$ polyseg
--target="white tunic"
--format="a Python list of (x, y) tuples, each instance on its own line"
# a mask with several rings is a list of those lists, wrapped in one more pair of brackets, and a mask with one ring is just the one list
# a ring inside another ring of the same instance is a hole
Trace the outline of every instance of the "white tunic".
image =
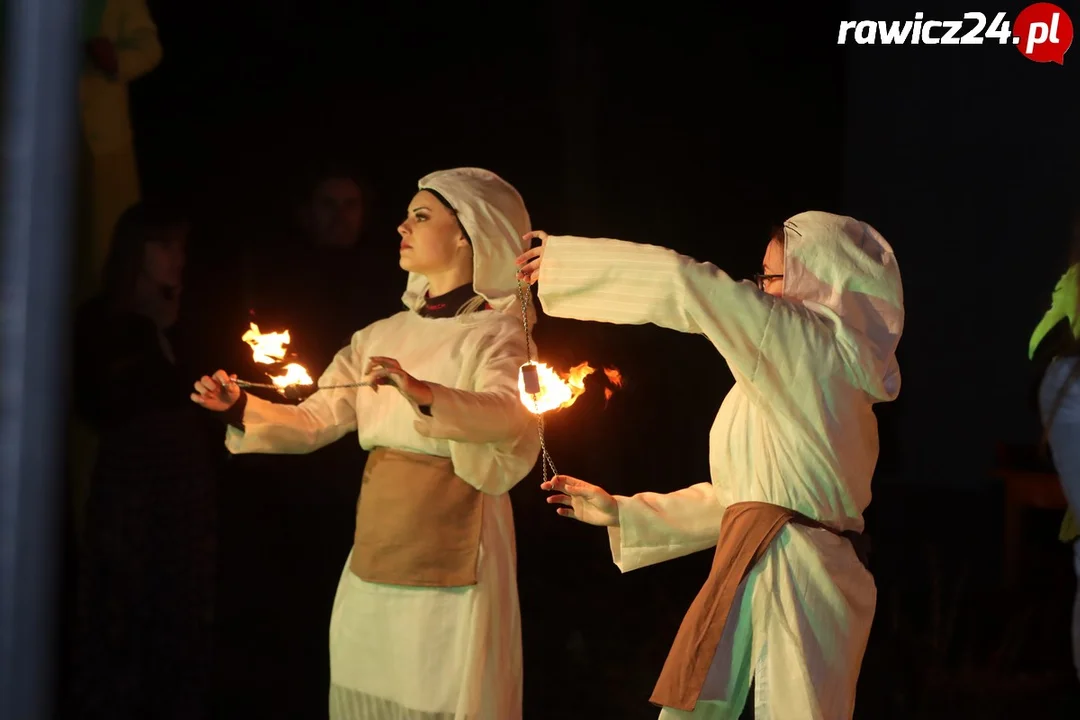
[[(543, 310), (553, 316), (626, 324), (650, 324), (707, 337), (726, 360), (737, 382), (721, 405), (710, 434), (711, 480), (668, 494), (645, 493), (618, 498), (620, 526), (609, 531), (613, 561), (624, 572), (714, 547), (725, 506), (740, 501), (762, 501), (794, 509), (841, 530), (861, 531), (879, 449), (873, 402), (895, 398), (900, 382), (893, 353), (900, 334), (903, 313), (899, 274), (889, 246), (867, 225), (824, 213), (806, 213), (789, 220), (784, 294), (798, 301), (774, 298), (748, 282), (737, 282), (711, 264), (700, 263), (664, 248), (603, 239), (548, 238), (538, 281)], [(664, 708), (660, 718), (738, 719), (753, 677), (756, 683), (756, 720), (841, 720), (852, 716), (856, 682), (875, 610), (876, 590), (872, 575), (861, 565), (848, 541), (826, 531), (788, 524), (744, 581), (694, 713)]]
[(334, 604), (330, 628), (331, 718), (514, 720), (521, 717), (522, 685), (521, 635), (513, 519), (508, 491), (530, 472), (538, 456), (539, 442), (533, 419), (518, 398), (518, 370), (527, 359), (523, 329), (513, 315), (486, 310), (461, 318), (431, 319), (406, 310), (357, 332), (319, 380), (320, 386), (360, 381), (370, 356), (384, 356), (398, 360), (408, 373), (433, 385), (432, 416), (424, 415), (392, 387), (320, 391), (296, 407), (249, 398), (244, 417), (244, 432), (230, 426), (225, 443), (233, 453), (306, 453), (355, 431), (365, 450), (381, 447), (451, 458), (457, 475), (485, 493), (477, 586), (446, 589), (369, 584), (353, 575), (345, 563)]

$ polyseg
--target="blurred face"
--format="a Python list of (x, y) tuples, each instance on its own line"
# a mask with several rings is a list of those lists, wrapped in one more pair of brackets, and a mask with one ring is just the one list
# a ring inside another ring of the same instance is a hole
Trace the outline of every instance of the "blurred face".
[(429, 276), (447, 272), (461, 265), (471, 254), (471, 248), (454, 214), (441, 203), (438, 198), (426, 191), (419, 191), (409, 205), (406, 219), (397, 227), (401, 237), (400, 256), (400, 267), (407, 271)]
[(362, 195), (359, 187), (353, 180), (346, 178), (329, 178), (317, 185), (312, 198), (312, 216), (314, 241), (319, 246), (326, 247), (349, 248), (357, 242), (362, 227), (363, 217)]
[(186, 259), (186, 245), (188, 229), (186, 225), (178, 225), (160, 231), (157, 237), (145, 244), (143, 267), (143, 274), (157, 286), (180, 287)]
[(761, 287), (764, 292), (779, 297), (783, 297), (784, 281), (783, 276), (785, 269), (785, 250), (784, 245), (780, 240), (774, 239), (768, 244), (763, 261), (763, 275)]

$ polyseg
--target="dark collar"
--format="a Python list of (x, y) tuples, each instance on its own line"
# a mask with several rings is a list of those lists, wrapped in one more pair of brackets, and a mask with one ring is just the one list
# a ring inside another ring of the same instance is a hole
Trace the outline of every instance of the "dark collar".
[[(425, 296), (425, 305), (418, 311), (422, 317), (435, 318), (447, 318), (455, 316), (461, 307), (475, 298), (477, 294), (469, 283), (436, 297)], [(485, 303), (477, 309), (491, 309), (489, 304)]]

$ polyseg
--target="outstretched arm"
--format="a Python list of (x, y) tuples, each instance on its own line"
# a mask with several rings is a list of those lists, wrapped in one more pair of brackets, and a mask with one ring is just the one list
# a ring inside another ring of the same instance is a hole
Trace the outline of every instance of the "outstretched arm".
[[(311, 452), (331, 443), (357, 428), (355, 405), (356, 390), (351, 389), (318, 390), (298, 406), (271, 403), (246, 393), (239, 398), (242, 416), (236, 424), (230, 424), (226, 433), (226, 446), (231, 453), (301, 454)], [(365, 335), (361, 330), (354, 337), (350, 346), (341, 350), (319, 380), (320, 385), (342, 384), (356, 382), (360, 379), (356, 360)], [(212, 379), (205, 378), (196, 383), (196, 391), (191, 399), (209, 409), (228, 412), (229, 401), (222, 403), (222, 396), (229, 388), (221, 389), (221, 382), (228, 379), (221, 372)]]
[(542, 484), (540, 488), (558, 493), (548, 497), (548, 503), (559, 505), (558, 514), (590, 524), (607, 527), (613, 560), (623, 573), (716, 546), (718, 539), (723, 510), (710, 483), (702, 483), (667, 494), (641, 493), (630, 497), (610, 495), (600, 487), (572, 477), (560, 475)]
[(652, 324), (682, 332), (705, 335), (725, 358), (736, 375), (761, 390), (781, 390), (795, 378), (814, 371), (807, 357), (827, 357), (832, 338), (819, 318), (799, 304), (787, 302), (758, 290), (752, 283), (737, 281), (711, 263), (702, 263), (666, 248), (611, 239), (554, 236), (546, 237), (539, 266), (539, 298), (546, 313), (559, 317), (623, 324)]
[(615, 496), (619, 514), (619, 526), (609, 528), (609, 538), (613, 560), (623, 573), (639, 568), (691, 554), (715, 546), (718, 540), (723, 509), (716, 497), (715, 491), (710, 483), (701, 483), (669, 494), (640, 493), (631, 497)]

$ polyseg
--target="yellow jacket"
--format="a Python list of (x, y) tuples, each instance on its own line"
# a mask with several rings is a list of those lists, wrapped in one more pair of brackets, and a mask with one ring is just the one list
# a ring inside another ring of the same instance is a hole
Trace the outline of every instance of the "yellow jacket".
[(87, 34), (110, 39), (116, 48), (118, 71), (116, 77), (109, 77), (88, 60), (84, 62), (80, 79), (79, 96), (81, 127), (91, 152), (97, 155), (133, 150), (133, 138), (129, 110), (128, 83), (153, 70), (162, 59), (162, 49), (158, 39), (157, 30), (144, 0), (103, 0), (103, 4), (89, 12), (100, 12), (100, 23)]

